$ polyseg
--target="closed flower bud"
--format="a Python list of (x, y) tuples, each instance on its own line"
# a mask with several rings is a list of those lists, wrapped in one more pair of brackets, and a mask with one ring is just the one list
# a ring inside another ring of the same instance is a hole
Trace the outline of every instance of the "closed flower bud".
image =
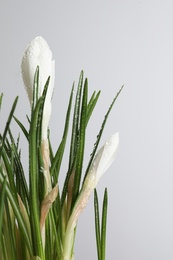
[(55, 63), (53, 59), (52, 61), (52, 53), (47, 43), (41, 36), (37, 37), (33, 40), (31, 42), (27, 47), (22, 58), (21, 69), (23, 81), (29, 98), (30, 103), (32, 106), (33, 98), (33, 93), (34, 77), (36, 70), (37, 66), (39, 66), (39, 78), (38, 97), (41, 97), (46, 82), (49, 76), (50, 76), (50, 80), (49, 84), (46, 98), (43, 113), (42, 135), (42, 139), (47, 139), (47, 130), (50, 118), (51, 112), (51, 101), (54, 85), (54, 65)]
[(78, 218), (80, 214), (86, 206), (92, 192), (97, 185), (101, 177), (110, 166), (115, 158), (119, 142), (119, 133), (116, 133), (109, 138), (103, 146), (98, 152), (95, 157), (92, 164), (91, 165), (88, 173), (85, 180), (82, 188), (71, 216), (69, 222), (73, 230), (74, 227), (75, 228)]
[(104, 173), (105, 173), (112, 163), (114, 161), (119, 143), (119, 133), (115, 133), (110, 137), (100, 149), (96, 155), (90, 167), (88, 174), (84, 183), (85, 186), (86, 185), (85, 182), (89, 181), (92, 182), (95, 187), (93, 188), (95, 188), (99, 180)]

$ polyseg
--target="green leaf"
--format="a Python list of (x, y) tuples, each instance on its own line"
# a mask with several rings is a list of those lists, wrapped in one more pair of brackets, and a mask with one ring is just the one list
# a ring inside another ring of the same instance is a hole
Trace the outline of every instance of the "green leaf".
[(14, 161), (13, 174), (17, 181), (16, 184), (16, 191), (20, 196), (22, 200), (25, 205), (26, 209), (28, 210), (29, 197), (29, 193), (27, 184), (26, 179), (23, 168), (22, 163), (20, 159), (20, 152), (18, 152), (18, 139), (16, 144), (13, 136), (9, 128), (9, 133), (12, 144), (10, 147), (11, 151), (11, 155), (12, 154), (14, 158), (13, 159)]
[(1, 108), (2, 102), (3, 94), (2, 92), (0, 95), (0, 110)]
[(17, 260), (16, 257), (16, 253), (15, 240), (14, 227), (13, 229), (15, 222), (14, 224), (14, 219), (12, 215), (13, 213), (10, 212), (10, 208), (9, 205), (8, 200), (5, 200), (5, 201), (6, 223), (5, 227), (6, 229), (6, 235), (4, 231), (4, 236), (6, 236), (6, 241), (8, 241), (9, 248), (8, 249), (9, 259), (16, 260)]
[(87, 125), (90, 118), (95, 107), (101, 92), (101, 91), (98, 92), (96, 96), (95, 95), (95, 90), (93, 94), (94, 95), (92, 95), (87, 107), (86, 123), (86, 125)]
[(79, 79), (78, 87), (76, 97), (74, 111), (73, 120), (72, 133), (71, 140), (70, 153), (69, 166), (69, 170), (71, 169), (74, 161), (74, 159), (76, 155), (77, 140), (78, 136), (78, 128), (79, 122), (80, 110), (81, 98), (83, 82), (83, 72), (82, 70)]
[[(32, 212), (31, 216), (31, 226), (33, 241), (34, 250), (34, 254), (39, 256), (43, 260), (45, 259), (44, 254), (41, 235), (40, 228), (40, 222), (39, 224), (40, 218), (40, 210), (39, 206), (41, 202), (40, 200), (39, 202), (39, 189), (38, 191), (39, 185), (39, 151), (41, 143), (41, 139), (42, 133), (41, 135), (42, 125), (42, 120), (44, 104), (50, 79), (50, 77), (48, 77), (48, 79), (44, 87), (43, 93), (41, 97), (40, 97), (32, 111), (29, 135), (29, 175), (30, 197), (30, 212)], [(42, 190), (44, 190), (43, 187)]]
[(2, 234), (1, 244), (2, 246), (2, 252), (3, 260), (9, 260), (7, 255), (7, 251), (6, 246), (4, 235)]
[(38, 146), (40, 146), (42, 141), (42, 127), (43, 113), (45, 101), (47, 93), (47, 92), (49, 85), (50, 80), (50, 76), (49, 76), (45, 84), (42, 95), (42, 100), (39, 113), (38, 115), (37, 128), (39, 129), (38, 133), (38, 137), (37, 140)]
[(13, 117), (14, 119), (19, 126), (25, 136), (28, 141), (29, 139), (29, 133), (28, 132), (22, 123), (14, 116)]
[(97, 250), (98, 260), (102, 260), (101, 257), (101, 242), (100, 227), (100, 223), (99, 210), (99, 206), (98, 197), (96, 189), (94, 191), (94, 205), (95, 221), (95, 226), (96, 240)]
[(4, 132), (2, 138), (2, 140), (0, 140), (1, 141), (0, 152), (0, 157), (1, 159), (2, 151), (3, 147), (7, 133), (12, 119), (17, 103), (18, 99), (18, 97), (16, 97), (13, 104), (9, 115), (8, 118)]
[(94, 204), (95, 222), (95, 226), (96, 240), (97, 250), (98, 260), (105, 260), (106, 250), (106, 233), (107, 217), (108, 199), (108, 197), (107, 188), (105, 188), (103, 201), (102, 210), (102, 219), (101, 226), (100, 226), (99, 207), (98, 197), (96, 189), (94, 191)]
[(57, 228), (55, 222), (55, 217), (53, 213), (52, 208), (50, 211), (50, 215), (52, 226), (52, 230), (54, 235), (55, 241), (55, 246), (56, 244), (55, 250), (55, 254), (57, 254), (59, 260), (60, 258), (61, 260), (62, 250), (62, 245), (60, 237), (60, 232), (57, 232)]
[(66, 143), (67, 137), (69, 126), (70, 117), (72, 104), (73, 94), (74, 90), (74, 86), (73, 84), (72, 89), (69, 102), (67, 111), (66, 116), (65, 125), (62, 139), (59, 147), (52, 162), (51, 171), (51, 175), (54, 175), (55, 177), (55, 183), (57, 183), (60, 169), (61, 164), (63, 156)]
[(84, 153), (85, 145), (85, 139), (86, 121), (87, 106), (88, 90), (88, 82), (86, 78), (84, 85), (83, 95), (81, 111), (80, 123), (78, 139), (78, 144), (76, 157), (75, 174), (74, 186), (73, 190), (73, 194), (72, 205), (74, 204), (79, 192), (81, 177), (82, 170), (83, 164)]
[(0, 242), (1, 240), (2, 228), (3, 220), (4, 208), (5, 196), (6, 186), (7, 180), (6, 182), (6, 177), (5, 177), (1, 187), (0, 188)]
[(33, 91), (32, 110), (33, 111), (38, 101), (39, 84), (39, 66), (37, 66), (34, 77)]
[(30, 166), (29, 173), (30, 195), (30, 212), (32, 212), (31, 216), (31, 229), (32, 233), (34, 250), (34, 254), (39, 256), (44, 259), (44, 258), (41, 235), (40, 230), (39, 216), (40, 216), (39, 208), (38, 195), (38, 177), (39, 179), (38, 172), (39, 172), (38, 165), (38, 135), (39, 129), (37, 129), (38, 125), (38, 119), (41, 107), (43, 102), (43, 98), (41, 97), (38, 101), (32, 113), (30, 128), (29, 137), (29, 168)]
[(105, 258), (106, 256), (106, 231), (107, 219), (107, 215), (108, 201), (108, 197), (107, 188), (105, 188), (103, 203), (102, 214), (102, 219), (101, 236), (101, 259), (103, 260), (107, 259)]
[[(17, 200), (17, 196), (16, 191), (14, 178), (13, 171), (13, 162), (12, 158), (9, 158), (7, 151), (5, 144), (2, 151), (2, 157), (4, 165), (5, 165), (6, 171), (8, 178), (9, 183), (11, 188), (13, 192), (13, 197), (14, 195)], [(10, 152), (12, 157), (12, 151), (10, 147)]]

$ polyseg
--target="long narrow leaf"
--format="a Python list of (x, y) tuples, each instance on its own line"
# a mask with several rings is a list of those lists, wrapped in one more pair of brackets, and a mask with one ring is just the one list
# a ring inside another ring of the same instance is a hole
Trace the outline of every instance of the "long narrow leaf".
[(59, 232), (57, 232), (56, 223), (55, 225), (55, 220), (52, 209), (50, 211), (50, 215), (52, 226), (52, 230), (54, 235), (56, 248), (56, 253), (58, 257), (59, 260), (62, 254), (62, 244), (60, 239)]
[[(13, 171), (13, 166), (11, 158), (9, 158), (7, 152), (4, 148), (5, 148), (5, 144), (2, 152), (2, 156), (3, 162), (5, 166), (7, 175), (8, 176), (8, 180), (10, 184), (10, 186), (13, 192), (13, 197), (14, 195), (17, 200), (17, 196), (16, 191), (14, 178)], [(11, 153), (11, 148), (10, 151)]]
[[(31, 226), (34, 250), (35, 255), (37, 255), (43, 260), (45, 259), (43, 247), (39, 220), (40, 222), (40, 212), (39, 203), (40, 205), (39, 198), (39, 189), (38, 191), (39, 183), (39, 151), (41, 143), (41, 139), (42, 133), (41, 134), (42, 126), (42, 120), (44, 104), (48, 87), (50, 79), (50, 77), (48, 77), (48, 79), (44, 87), (43, 93), (41, 98), (36, 102), (35, 109), (33, 106), (33, 109), (31, 119), (29, 135), (29, 163), (30, 169), (29, 174), (30, 196), (30, 212), (32, 212), (31, 217), (30, 215), (31, 221)], [(43, 187), (41, 190), (45, 191), (44, 190)]]
[(89, 120), (96, 105), (101, 92), (100, 90), (95, 97), (95, 91), (93, 94), (88, 104), (87, 109), (86, 124), (87, 125)]
[[(66, 117), (64, 129), (62, 140), (54, 158), (54, 159), (52, 163), (51, 171), (51, 175), (55, 175), (55, 184), (58, 180), (59, 172), (63, 156), (66, 143), (67, 137), (69, 126), (70, 116), (71, 112), (72, 102), (74, 90), (74, 86), (73, 84), (72, 89), (70, 96), (68, 107), (66, 115)], [(56, 172), (55, 170), (56, 168)]]
[(30, 129), (29, 138), (29, 155), (30, 163), (29, 161), (30, 169), (29, 177), (30, 187), (30, 212), (32, 212), (31, 216), (31, 227), (33, 240), (34, 250), (35, 255), (37, 255), (44, 259), (44, 258), (41, 235), (40, 230), (39, 216), (40, 216), (39, 208), (38, 195), (38, 151), (37, 134), (38, 118), (41, 106), (43, 101), (41, 97), (36, 105), (36, 106), (32, 114)]
[(16, 257), (16, 251), (15, 240), (14, 227), (13, 229), (14, 223), (14, 217), (12, 216), (13, 214), (14, 213), (10, 212), (10, 209), (8, 201), (6, 199), (5, 204), (5, 210), (6, 222), (4, 226), (5, 226), (6, 230), (6, 242), (8, 239), (8, 243), (9, 247), (8, 249), (9, 259), (16, 260), (17, 260)]
[(98, 260), (102, 260), (101, 257), (101, 242), (100, 227), (100, 223), (99, 210), (99, 206), (98, 197), (96, 189), (94, 191), (94, 205), (95, 221), (95, 226), (96, 240), (97, 250)]
[(6, 136), (11, 122), (16, 106), (17, 105), (18, 97), (16, 97), (13, 104), (9, 115), (8, 118), (4, 132), (2, 137), (0, 149), (0, 159), (1, 157), (2, 151)]
[(73, 195), (72, 206), (75, 201), (77, 197), (79, 190), (80, 186), (81, 176), (82, 171), (84, 154), (85, 144), (85, 139), (86, 121), (87, 106), (88, 88), (88, 82), (86, 78), (84, 85), (83, 95), (81, 111), (80, 126), (79, 130), (78, 145), (77, 153), (76, 158), (75, 176), (73, 192)]
[(2, 244), (2, 252), (3, 260), (9, 260), (7, 255), (7, 251), (5, 241), (4, 235), (2, 235), (2, 241), (1, 239), (2, 243), (1, 246)]
[(83, 82), (83, 72), (82, 70), (79, 79), (78, 87), (76, 97), (74, 111), (73, 119), (72, 134), (71, 139), (70, 154), (69, 165), (69, 169), (71, 169), (74, 159), (74, 158), (76, 154), (76, 145), (77, 141), (78, 127), (79, 122), (80, 110), (81, 97)]
[[(17, 182), (19, 182), (25, 197), (26, 197), (28, 203), (29, 197), (29, 192), (27, 184), (26, 177), (24, 173), (24, 171), (21, 160), (20, 159), (20, 155), (17, 149), (17, 143), (16, 145), (13, 137), (11, 133), (11, 139), (13, 143), (11, 147), (12, 150), (14, 155), (14, 160), (15, 166), (14, 171), (16, 176)], [(21, 197), (24, 203), (23, 197), (21, 196)], [(20, 195), (21, 195), (20, 192), (17, 193)]]
[(38, 101), (38, 96), (39, 82), (39, 66), (37, 66), (34, 77), (33, 91), (33, 95), (32, 99), (33, 97), (32, 107), (32, 111), (33, 111)]
[(3, 94), (2, 92), (0, 95), (0, 110), (1, 108), (2, 102)]
[(7, 181), (6, 183), (6, 177), (5, 177), (1, 187), (0, 188), (0, 240), (1, 242), (2, 227), (3, 220), (4, 206), (5, 197), (6, 185)]
[(103, 204), (102, 213), (102, 219), (101, 236), (101, 260), (105, 260), (106, 254), (106, 230), (107, 220), (107, 216), (108, 200), (108, 196), (107, 189), (106, 187), (104, 194)]
[(22, 123), (14, 116), (13, 117), (14, 119), (19, 126), (25, 136), (28, 141), (29, 139), (29, 133), (28, 132)]

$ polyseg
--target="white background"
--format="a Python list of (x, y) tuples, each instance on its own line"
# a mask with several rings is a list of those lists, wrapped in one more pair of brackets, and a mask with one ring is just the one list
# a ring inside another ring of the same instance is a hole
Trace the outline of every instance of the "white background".
[[(51, 122), (51, 137), (55, 148), (60, 141), (68, 98), (73, 80), (77, 82), (81, 68), (89, 80), (89, 93), (101, 89), (102, 93), (99, 102), (87, 131), (86, 163), (105, 113), (115, 94), (123, 84), (126, 84), (110, 116), (102, 140), (102, 144), (113, 132), (120, 131), (120, 145), (116, 160), (109, 170), (100, 181), (98, 188), (100, 200), (102, 200), (104, 187), (108, 187), (109, 198), (107, 242), (107, 260), (173, 260), (173, 113), (173, 2), (148, 0), (144, 1), (131, 0), (83, 1), (40, 1), (0, 0), (0, 92), (4, 92), (4, 100), (2, 109), (0, 129), (2, 130), (13, 100), (16, 95), (20, 95), (16, 116), (27, 125), (26, 114), (29, 114), (29, 103), (21, 80), (20, 65), (23, 52), (27, 44), (39, 34), (47, 40), (52, 51), (56, 64), (56, 80), (53, 103), (53, 110)], [(77, 232), (75, 252), (75, 260), (97, 259), (94, 232), (93, 197), (80, 219)], [(23, 151), (23, 159), (26, 163), (27, 145), (21, 135), (21, 144)], [(65, 160), (61, 173), (62, 179), (67, 169)], [(19, 128), (13, 123), (13, 128), (18, 134)], [(65, 156), (68, 157), (68, 149)]]

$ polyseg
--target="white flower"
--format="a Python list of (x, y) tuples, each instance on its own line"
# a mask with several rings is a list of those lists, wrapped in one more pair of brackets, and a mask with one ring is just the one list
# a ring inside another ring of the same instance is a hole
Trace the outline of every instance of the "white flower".
[(86, 206), (92, 192), (97, 185), (101, 177), (110, 166), (114, 160), (116, 155), (117, 150), (119, 143), (119, 133), (117, 133), (112, 135), (98, 152), (95, 157), (92, 164), (91, 164), (90, 168), (83, 185), (82, 189), (80, 193), (73, 211), (69, 221), (72, 228), (76, 226), (77, 221), (80, 214)]
[(110, 137), (100, 149), (97, 153), (90, 167), (89, 172), (87, 176), (85, 181), (87, 181), (87, 179), (94, 179), (95, 181), (94, 188), (95, 188), (99, 180), (104, 173), (105, 173), (112, 163), (114, 161), (119, 143), (119, 133), (115, 133)]
[(39, 98), (41, 96), (46, 82), (49, 76), (50, 76), (50, 80), (49, 84), (43, 113), (42, 134), (42, 139), (46, 139), (47, 137), (47, 130), (50, 118), (51, 112), (51, 101), (54, 85), (54, 67), (55, 63), (52, 59), (52, 53), (46, 41), (40, 36), (38, 37), (37, 37), (33, 40), (31, 42), (27, 47), (25, 51), (22, 59), (21, 68), (22, 76), (26, 90), (27, 93), (29, 98), (30, 104), (32, 104), (33, 95), (33, 91), (34, 77), (37, 66), (39, 66), (39, 85), (38, 94)]

